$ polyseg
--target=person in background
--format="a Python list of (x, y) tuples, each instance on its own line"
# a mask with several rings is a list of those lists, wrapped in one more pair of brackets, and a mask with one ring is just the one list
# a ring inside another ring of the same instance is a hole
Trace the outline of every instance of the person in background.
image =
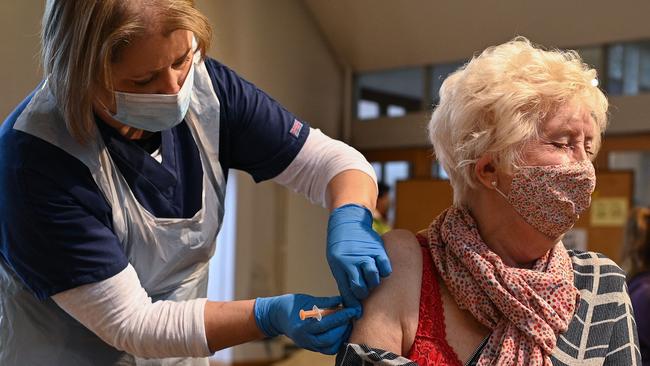
[(644, 366), (650, 365), (650, 208), (644, 207), (639, 207), (632, 209), (626, 230), (626, 238), (622, 255), (622, 267), (627, 271), (628, 284), (628, 288), (634, 311), (639, 339), (640, 348)]
[(435, 218), (429, 227), (416, 234), (395, 229), (383, 237), (395, 271), (365, 300), (363, 317), (356, 322), (349, 343), (338, 352), (337, 365), (412, 365), (427, 366), (496, 365), (500, 366), (557, 365), (637, 365), (641, 364), (632, 308), (625, 284), (625, 273), (611, 260), (598, 253), (567, 251), (561, 240), (590, 205), (596, 182), (593, 162), (607, 123), (608, 100), (594, 82), (596, 71), (584, 63), (575, 51), (543, 50), (522, 37), (485, 50), (448, 77), (441, 86), (440, 101), (429, 122), (429, 136), (437, 158), (448, 173), (454, 194), (454, 204)]
[(380, 181), (378, 184), (378, 194), (376, 206), (373, 212), (373, 219), (372, 228), (380, 235), (384, 234), (391, 230), (391, 227), (388, 221), (388, 211), (389, 211), (391, 202), (390, 197), (390, 187), (385, 183)]
[[(0, 365), (208, 365), (207, 357), (217, 350), (266, 337), (286, 335), (301, 347), (332, 354), (351, 332), (351, 319), (361, 315), (360, 301), (392, 271), (380, 237), (370, 227), (377, 194), (374, 170), (358, 151), (310, 127), (261, 90), (206, 54), (212, 35), (209, 21), (190, 0), (49, 0), (45, 2), (41, 39), (44, 80), (6, 119), (0, 129)], [(225, 302), (207, 301), (208, 270), (223, 216), (226, 179), (229, 169), (241, 169), (259, 182), (271, 179), (330, 209), (326, 255), (342, 296), (320, 298), (298, 294)], [(346, 308), (320, 320), (299, 320), (300, 309), (335, 307), (342, 302)]]

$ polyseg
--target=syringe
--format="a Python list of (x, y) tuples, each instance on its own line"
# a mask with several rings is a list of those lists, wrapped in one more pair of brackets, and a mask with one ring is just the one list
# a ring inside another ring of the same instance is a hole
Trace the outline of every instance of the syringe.
[(331, 314), (341, 309), (340, 306), (332, 308), (319, 309), (315, 304), (311, 310), (302, 310), (301, 308), (299, 315), (301, 320), (305, 321), (303, 320), (310, 318), (315, 318), (319, 321), (321, 321), (323, 317)]

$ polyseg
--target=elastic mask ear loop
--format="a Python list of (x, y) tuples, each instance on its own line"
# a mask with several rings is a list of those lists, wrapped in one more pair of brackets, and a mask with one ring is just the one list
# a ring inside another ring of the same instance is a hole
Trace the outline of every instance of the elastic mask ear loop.
[(497, 181), (492, 181), (491, 184), (496, 191), (505, 199), (509, 202), (507, 197), (502, 191), (501, 192), (497, 186)]
[[(109, 117), (113, 118), (114, 115), (106, 105), (99, 99), (97, 99), (97, 102), (103, 110)], [(116, 103), (115, 100), (114, 103)]]

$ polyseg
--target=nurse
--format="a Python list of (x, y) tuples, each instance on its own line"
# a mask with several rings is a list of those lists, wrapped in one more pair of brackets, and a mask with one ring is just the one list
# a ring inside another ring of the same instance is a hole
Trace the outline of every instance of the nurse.
[[(45, 80), (11, 114), (0, 128), (0, 365), (107, 365), (126, 364), (169, 365), (208, 365), (207, 356), (217, 350), (247, 341), (285, 334), (301, 347), (332, 354), (349, 335), (351, 319), (360, 316), (359, 300), (392, 271), (380, 238), (371, 229), (372, 217), (367, 207), (375, 207), (376, 181), (371, 167), (357, 151), (311, 128), (249, 82), (205, 54), (212, 34), (207, 20), (189, 0), (97, 1), (48, 0), (43, 20), (42, 49)], [(229, 168), (247, 171), (257, 181), (272, 179), (332, 209), (328, 229), (327, 258), (343, 297), (320, 298), (296, 294), (229, 302), (206, 301), (208, 266), (224, 211), (225, 176)], [(342, 301), (347, 308), (319, 320), (299, 321), (299, 309), (334, 307)]]

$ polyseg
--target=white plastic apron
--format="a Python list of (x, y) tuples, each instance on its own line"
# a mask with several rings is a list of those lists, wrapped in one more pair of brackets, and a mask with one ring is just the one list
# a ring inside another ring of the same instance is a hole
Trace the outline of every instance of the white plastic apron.
[[(204, 63), (196, 56), (194, 85), (190, 107), (185, 119), (191, 131), (200, 153), (203, 170), (202, 208), (190, 219), (156, 218), (140, 205), (112, 160), (98, 132), (95, 141), (84, 146), (77, 143), (69, 134), (46, 83), (34, 96), (13, 127), (42, 139), (62, 149), (84, 163), (89, 169), (96, 183), (112, 208), (114, 230), (123, 245), (129, 262), (136, 270), (144, 288), (154, 300), (183, 300), (207, 297), (208, 262), (214, 251), (224, 209), (225, 181), (218, 157), (220, 106)], [(116, 365), (126, 364), (149, 365), (208, 365), (207, 358), (151, 360), (138, 359), (117, 350), (105, 343), (58, 307), (51, 299), (39, 301), (28, 291), (10, 268), (0, 261), (0, 365)]]

